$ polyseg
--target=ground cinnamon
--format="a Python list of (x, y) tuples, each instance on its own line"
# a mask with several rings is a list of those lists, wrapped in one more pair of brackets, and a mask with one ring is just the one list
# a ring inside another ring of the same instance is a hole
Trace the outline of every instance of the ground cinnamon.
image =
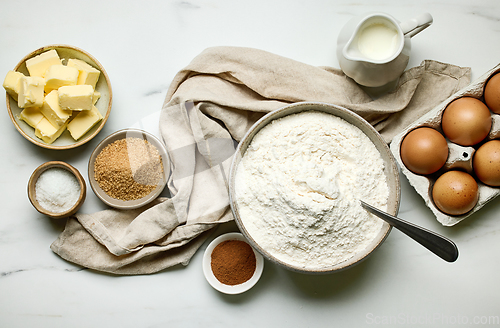
[(239, 240), (226, 240), (216, 246), (211, 255), (211, 265), (212, 271), (217, 279), (222, 283), (228, 285), (237, 285), (248, 281), (254, 274), (256, 267), (256, 259), (252, 248), (246, 242)]

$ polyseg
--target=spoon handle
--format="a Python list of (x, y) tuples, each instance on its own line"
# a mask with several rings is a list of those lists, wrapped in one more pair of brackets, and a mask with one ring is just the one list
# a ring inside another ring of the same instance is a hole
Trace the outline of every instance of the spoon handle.
[(432, 252), (446, 261), (453, 262), (458, 258), (458, 248), (451, 240), (438, 234), (409, 222), (393, 216), (374, 207), (362, 201), (361, 202), (362, 207), (384, 220), (422, 245)]

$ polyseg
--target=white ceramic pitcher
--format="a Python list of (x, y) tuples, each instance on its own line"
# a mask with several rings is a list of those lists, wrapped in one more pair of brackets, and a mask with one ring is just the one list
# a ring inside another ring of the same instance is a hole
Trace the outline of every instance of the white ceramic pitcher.
[(337, 55), (341, 68), (345, 74), (362, 86), (371, 87), (382, 87), (395, 84), (405, 69), (408, 63), (411, 49), (411, 38), (432, 24), (433, 18), (428, 12), (406, 22), (401, 23), (393, 17), (385, 13), (375, 12), (352, 18), (343, 28), (339, 34), (337, 41)]

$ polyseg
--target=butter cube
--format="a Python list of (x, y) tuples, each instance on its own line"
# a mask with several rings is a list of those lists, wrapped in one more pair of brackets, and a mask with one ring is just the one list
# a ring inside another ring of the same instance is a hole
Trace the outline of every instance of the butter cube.
[(6, 91), (13, 99), (17, 101), (20, 87), (20, 81), (23, 76), (25, 75), (19, 72), (10, 70), (7, 74), (4, 80), (3, 85), (3, 86)]
[(56, 50), (52, 48), (52, 50), (47, 51), (29, 59), (26, 62), (26, 67), (31, 77), (32, 76), (45, 77), (45, 74), (48, 68), (53, 65), (63, 65)]
[(96, 91), (94, 91), (93, 96), (93, 104), (95, 105), (98, 100), (99, 100), (101, 96), (100, 92)]
[(42, 119), (44, 117), (39, 108), (35, 107), (30, 107), (22, 110), (19, 116), (19, 118), (25, 122), (29, 125), (34, 128), (36, 128), (36, 126)]
[(61, 87), (62, 86), (72, 85), (76, 85), (77, 83), (79, 72), (77, 68), (61, 65), (51, 65), (47, 70), (45, 77), (45, 92), (48, 93)]
[(59, 96), (57, 90), (52, 90), (49, 94), (45, 96), (44, 102), (41, 108), (41, 112), (49, 121), (53, 126), (59, 127), (63, 125), (69, 118), (72, 114), (72, 111), (60, 109), (62, 108), (59, 105)]
[(79, 70), (79, 74), (77, 84), (80, 85), (86, 84), (91, 85), (94, 89), (95, 87), (100, 75), (100, 71), (90, 65), (83, 60), (75, 59), (69, 59), (67, 65), (68, 66), (73, 67)]
[(64, 86), (58, 89), (59, 97), (59, 104), (61, 109), (68, 110), (82, 111), (83, 110), (91, 110), (93, 103), (93, 98), (94, 90), (92, 86), (88, 85), (75, 85), (73, 86)]
[(45, 142), (49, 144), (53, 143), (62, 133), (66, 128), (67, 127), (67, 123), (64, 124), (60, 127), (56, 127), (51, 124), (47, 119), (48, 118), (43, 117), (40, 122), (36, 125), (35, 130), (35, 135), (39, 138), (43, 140)]
[(68, 123), (67, 128), (71, 135), (75, 140), (79, 139), (85, 134), (96, 124), (103, 119), (102, 115), (96, 107), (92, 105), (92, 109), (89, 111), (81, 111)]
[(20, 78), (20, 87), (18, 97), (18, 107), (21, 108), (36, 107), (40, 107), (43, 105), (44, 95), (44, 88), (45, 82), (44, 78), (37, 77), (24, 76)]

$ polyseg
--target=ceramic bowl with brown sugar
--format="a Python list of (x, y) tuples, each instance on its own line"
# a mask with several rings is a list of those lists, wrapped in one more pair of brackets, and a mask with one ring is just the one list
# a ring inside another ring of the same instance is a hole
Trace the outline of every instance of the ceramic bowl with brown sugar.
[(35, 169), (30, 178), (28, 184), (28, 198), (36, 210), (40, 213), (56, 219), (68, 217), (75, 214), (84, 203), (86, 196), (86, 183), (79, 171), (68, 163), (60, 161), (50, 161), (41, 165)]
[[(113, 133), (102, 140), (91, 154), (88, 165), (88, 175), (90, 186), (98, 198), (109, 206), (119, 209), (133, 209), (141, 207), (150, 203), (160, 195), (166, 185), (170, 172), (168, 155), (165, 145), (153, 134), (140, 129), (128, 128)], [(144, 143), (155, 148), (143, 148)], [(155, 160), (160, 156), (160, 162)]]
[(94, 91), (100, 92), (100, 97), (95, 104), (95, 106), (103, 118), (97, 123), (93, 127), (77, 140), (73, 139), (68, 130), (63, 131), (61, 135), (52, 143), (48, 143), (35, 135), (35, 129), (19, 117), (23, 109), (19, 108), (16, 100), (6, 93), (6, 103), (8, 112), (12, 122), (20, 134), (35, 145), (48, 149), (61, 150), (71, 149), (82, 145), (93, 139), (101, 130), (105, 124), (110, 114), (112, 102), (112, 91), (110, 79), (104, 68), (98, 60), (86, 51), (70, 45), (57, 44), (46, 46), (35, 50), (24, 57), (12, 70), (20, 72), (27, 76), (29, 75), (26, 65), (27, 60), (53, 49), (56, 50), (63, 64), (72, 58), (81, 60), (99, 70), (100, 75)]

